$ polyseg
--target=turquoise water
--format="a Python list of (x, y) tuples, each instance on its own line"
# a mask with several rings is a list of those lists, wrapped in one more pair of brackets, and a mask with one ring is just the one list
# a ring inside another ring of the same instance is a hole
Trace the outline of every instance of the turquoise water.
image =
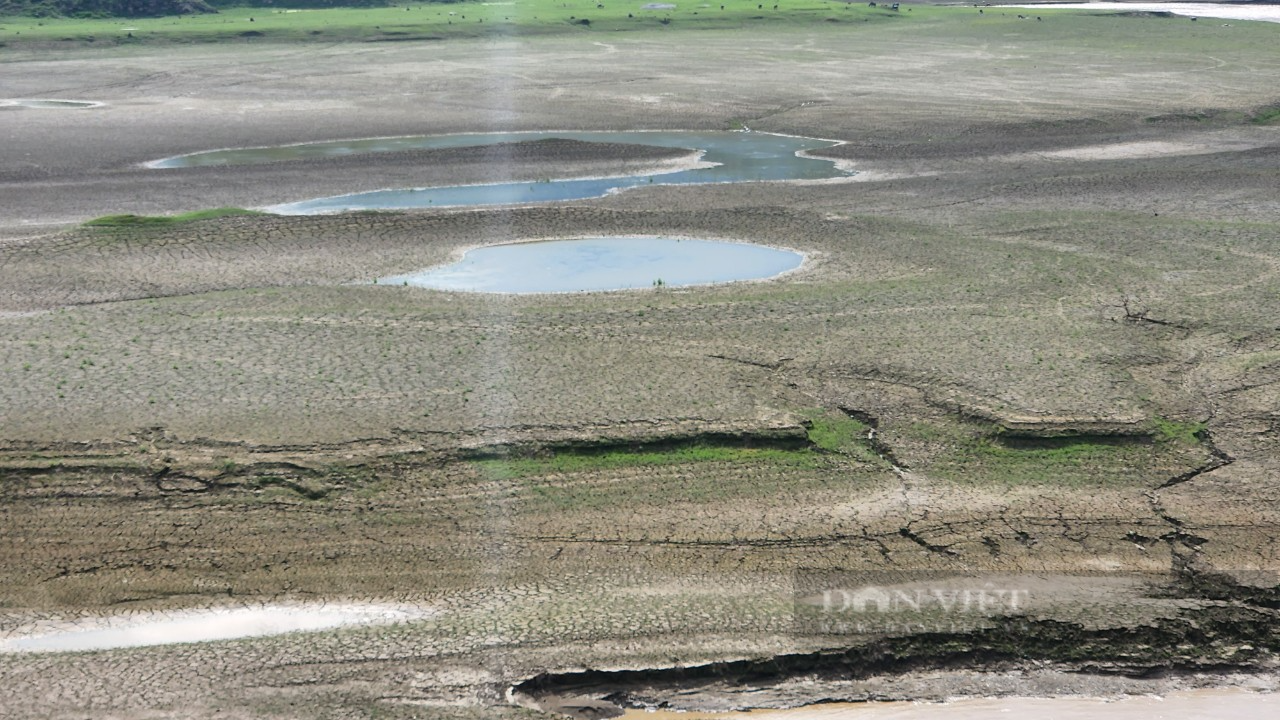
[(713, 167), (654, 175), (383, 190), (287, 203), (266, 209), (279, 214), (311, 214), (370, 209), (396, 209), (524, 204), (590, 198), (638, 186), (837, 178), (849, 175), (827, 160), (799, 157), (798, 152), (833, 146), (837, 142), (754, 132), (720, 132), (548, 132), (450, 135), (329, 142), (281, 147), (216, 151), (173, 157), (151, 163), (150, 167), (163, 168), (245, 164), (403, 150), (450, 148), (557, 138), (590, 142), (638, 144), (704, 150), (703, 161), (717, 164)]
[(771, 277), (799, 267), (804, 257), (798, 253), (745, 243), (653, 237), (614, 237), (521, 243), (472, 249), (456, 263), (409, 274), (378, 278), (377, 284), (410, 285), (445, 290), (504, 293), (542, 293), (613, 290), (661, 286), (675, 287)]

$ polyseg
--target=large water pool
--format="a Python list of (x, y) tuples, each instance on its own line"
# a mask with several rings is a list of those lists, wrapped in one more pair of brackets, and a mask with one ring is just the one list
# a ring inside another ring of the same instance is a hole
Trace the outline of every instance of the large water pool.
[(454, 148), (558, 138), (588, 142), (639, 144), (703, 151), (702, 161), (712, 166), (662, 174), (435, 187), (388, 189), (292, 202), (266, 208), (278, 214), (312, 214), (375, 209), (397, 209), (524, 204), (590, 198), (638, 186), (793, 180), (818, 180), (849, 176), (831, 161), (801, 155), (806, 151), (837, 145), (835, 141), (753, 132), (632, 131), (628, 132), (531, 132), (445, 135), (325, 142), (286, 146), (212, 151), (161, 159), (147, 165), (154, 168), (171, 168), (252, 164), (281, 161), (408, 150)]

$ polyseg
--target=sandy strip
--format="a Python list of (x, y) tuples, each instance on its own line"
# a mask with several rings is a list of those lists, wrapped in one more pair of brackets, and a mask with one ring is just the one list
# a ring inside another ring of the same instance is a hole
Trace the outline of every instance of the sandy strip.
[(95, 650), (258, 637), (294, 632), (312, 632), (356, 625), (377, 625), (407, 621), (426, 617), (434, 611), (414, 606), (356, 603), (306, 603), (302, 604), (269, 604), (159, 612), (148, 612), (116, 616), (88, 617), (70, 621), (37, 621), (12, 629), (0, 643), (0, 652), (49, 652)]
[(1046, 152), (1022, 153), (998, 157), (1004, 161), (1024, 161), (1030, 159), (1055, 159), (1081, 161), (1130, 159), (1209, 154), (1225, 152), (1238, 152), (1264, 147), (1267, 143), (1223, 140), (1216, 142), (1143, 141), (1086, 146)]

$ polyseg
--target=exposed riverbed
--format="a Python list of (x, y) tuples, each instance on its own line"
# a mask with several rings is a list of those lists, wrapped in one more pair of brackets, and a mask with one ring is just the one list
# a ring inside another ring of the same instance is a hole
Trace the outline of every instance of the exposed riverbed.
[(1056, 720), (1156, 720), (1163, 718), (1182, 720), (1217, 720), (1224, 718), (1243, 720), (1270, 720), (1280, 712), (1280, 696), (1240, 689), (1182, 691), (1160, 696), (1141, 696), (1118, 699), (1086, 698), (1082, 697), (966, 699), (942, 703), (887, 702), (863, 703), (827, 703), (786, 710), (767, 710), (715, 713), (633, 710), (626, 711), (621, 717), (631, 720), (731, 720), (735, 718), (749, 718), (753, 720), (931, 720), (984, 720), (999, 716), (1052, 718)]

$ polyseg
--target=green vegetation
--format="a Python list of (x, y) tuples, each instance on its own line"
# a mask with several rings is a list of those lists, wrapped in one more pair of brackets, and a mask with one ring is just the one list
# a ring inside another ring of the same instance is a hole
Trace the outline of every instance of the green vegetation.
[(1198, 445), (1206, 428), (1206, 424), (1196, 422), (1182, 423), (1157, 417), (1153, 419), (1154, 435), (1156, 441), (1186, 445)]
[(915, 423), (901, 428), (911, 440), (946, 449), (918, 468), (925, 475), (966, 484), (999, 486), (1042, 485), (1061, 487), (1113, 486), (1127, 484), (1148, 484), (1203, 464), (1210, 456), (1200, 436), (1205, 427), (1198, 423), (1182, 423), (1156, 418), (1151, 421), (1151, 435), (1091, 435), (1037, 438), (1007, 436), (994, 426), (981, 424)]
[(670, 449), (637, 451), (625, 449), (597, 452), (567, 451), (547, 457), (529, 458), (500, 458), (479, 460), (474, 463), (486, 476), (495, 479), (516, 479), (561, 474), (641, 467), (656, 467), (696, 463), (766, 463), (815, 468), (819, 463), (818, 457), (810, 451), (801, 449), (755, 448), (698, 444)]
[(867, 440), (868, 425), (843, 414), (816, 409), (804, 413), (810, 424), (806, 437), (812, 448), (749, 447), (700, 443), (660, 449), (567, 450), (544, 457), (493, 458), (475, 461), (476, 466), (488, 477), (495, 479), (515, 479), (569, 473), (640, 467), (657, 467), (696, 463), (759, 463), (809, 468), (822, 466), (821, 453), (834, 453), (847, 455), (864, 462), (879, 463), (879, 459)]
[(202, 0), (0, 0), (0, 15), (23, 15), (42, 18), (51, 17), (99, 18), (114, 17), (156, 17), (215, 12), (214, 8)]
[(853, 418), (828, 414), (822, 411), (812, 411), (806, 414), (811, 423), (808, 433), (809, 440), (820, 449), (831, 452), (843, 452), (855, 445), (862, 444), (865, 440), (869, 426)]
[(171, 216), (145, 216), (129, 214), (110, 215), (101, 217), (88, 221), (84, 225), (92, 227), (121, 227), (162, 226), (234, 216), (266, 215), (266, 213), (239, 208), (227, 207), (197, 211)]
[[(808, 466), (793, 456), (784, 470), (775, 465), (761, 465), (742, 460), (735, 461), (728, 472), (675, 472), (647, 474), (643, 479), (597, 482), (565, 482), (562, 477), (526, 478), (519, 491), (526, 510), (534, 512), (601, 509), (615, 510), (622, 507), (660, 507), (676, 503), (713, 503), (745, 498), (762, 498), (784, 494), (791, 497), (810, 491), (848, 487), (849, 476)], [(797, 473), (797, 467), (810, 471)], [(803, 462), (817, 462), (811, 457)]]
[(270, 7), (230, 7), (214, 13), (128, 18), (92, 17), (19, 17), (13, 6), (0, 6), (0, 42), (76, 42), (102, 44), (132, 44), (158, 42), (209, 42), (230, 40), (279, 41), (405, 41), (468, 37), (612, 32), (641, 30), (730, 29), (797, 26), (829, 28), (904, 23), (955, 11), (951, 8), (917, 8), (911, 14), (853, 4), (834, 5), (816, 0), (801, 0), (776, 8), (751, 0), (730, 0), (708, 7), (684, 4), (670, 10), (644, 10), (637, 4), (598, 3), (594, 0), (533, 0), (510, 5), (467, 2), (410, 3), (393, 7), (331, 7), (324, 9), (300, 9), (277, 3)]
[(1059, 486), (1080, 486), (1109, 483), (1123, 479), (1135, 469), (1151, 465), (1152, 447), (1132, 443), (1106, 442), (1091, 438), (1066, 438), (1043, 446), (1015, 447), (1006, 446), (986, 435), (969, 441), (940, 463), (939, 474), (958, 481), (972, 483), (1027, 484), (1051, 484)]
[[(594, 0), (524, 0), (515, 4), (436, 1), (388, 5), (384, 0), (280, 0), (215, 0), (207, 5), (201, 0), (90, 0), (125, 7), (173, 4), (175, 8), (152, 13), (128, 11), (118, 18), (107, 11), (59, 10), (87, 0), (0, 0), (0, 42), (6, 45), (79, 43), (96, 45), (244, 41), (248, 42), (431, 41), (453, 38), (559, 34), (581, 35), (630, 31), (745, 30), (798, 28), (849, 35), (873, 28), (876, 33), (912, 28), (944, 33), (949, 42), (989, 42), (1013, 32), (1032, 33), (1041, 41), (1067, 38), (1082, 51), (1089, 48), (1107, 49), (1142, 47), (1144, 42), (1176, 43), (1184, 55), (1257, 47), (1269, 50), (1275, 40), (1268, 23), (1233, 23), (1229, 35), (1197, 28), (1190, 23), (1183, 27), (1145, 17), (1128, 17), (1074, 10), (1043, 10), (1044, 20), (1031, 29), (1013, 13), (977, 15), (973, 7), (913, 6), (896, 12), (886, 5), (799, 0), (777, 5), (750, 0), (726, 0), (722, 3), (683, 4), (671, 9), (644, 9), (641, 4), (598, 3)], [(1036, 59), (1007, 60), (1014, 69), (1034, 70)], [(182, 14), (187, 5), (217, 6), (214, 12)], [(1273, 122), (1275, 114), (1264, 110), (1254, 122)], [(39, 6), (44, 17), (33, 17), (32, 8)]]
[[(972, 7), (913, 6), (902, 11), (863, 4), (797, 0), (775, 6), (753, 0), (727, 0), (718, 4), (681, 4), (672, 9), (644, 9), (641, 4), (598, 3), (594, 0), (528, 0), (513, 4), (439, 1), (388, 5), (380, 0), (349, 0), (340, 5), (323, 0), (285, 0), (258, 7), (246, 6), (268, 0), (214, 0), (217, 12), (194, 14), (165, 10), (162, 16), (135, 13), (126, 19), (103, 12), (64, 12), (55, 8), (37, 19), (28, 10), (36, 5), (52, 7), (59, 0), (0, 0), (0, 44), (82, 43), (94, 45), (244, 41), (248, 42), (431, 41), (453, 38), (559, 34), (581, 35), (630, 31), (744, 30), (801, 28), (847, 35), (873, 28), (877, 32), (926, 27), (945, 34), (949, 42), (989, 42), (1013, 30), (1033, 33), (1042, 40), (1068, 38), (1079, 48), (1141, 47), (1143, 42), (1170, 42), (1171, 31), (1185, 55), (1257, 46), (1269, 50), (1275, 40), (1267, 23), (1234, 23), (1229, 36), (1142, 18), (1068, 10), (1044, 10), (1044, 20), (1032, 30), (1013, 13), (977, 15)], [(174, 2), (180, 4), (186, 0), (110, 0), (121, 5)], [(1033, 70), (1034, 60), (1010, 60), (1012, 67)], [(1265, 110), (1254, 122), (1272, 122), (1275, 116)]]
[(820, 410), (811, 410), (804, 413), (809, 422), (808, 439), (818, 449), (826, 452), (843, 454), (863, 462), (883, 465), (884, 461), (878, 453), (869, 437), (871, 426), (852, 417), (839, 413)]
[[(0, 15), (13, 15), (46, 18), (66, 17), (83, 19), (164, 17), (218, 12), (218, 8), (272, 8), (311, 9), (353, 7), (387, 7), (394, 4), (394, 0), (0, 0)], [(460, 0), (427, 0), (427, 2), (455, 2)]]
[(1252, 123), (1261, 125), (1280, 124), (1280, 106), (1272, 106), (1260, 110), (1255, 113), (1251, 119)]

